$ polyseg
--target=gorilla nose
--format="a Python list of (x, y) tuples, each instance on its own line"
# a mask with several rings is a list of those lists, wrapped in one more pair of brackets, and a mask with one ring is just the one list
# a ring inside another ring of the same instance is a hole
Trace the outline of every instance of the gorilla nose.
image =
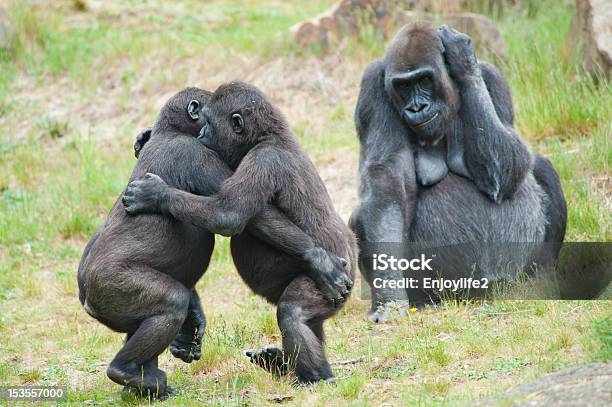
[(416, 125), (422, 122), (425, 118), (429, 109), (430, 104), (426, 102), (413, 102), (405, 107), (403, 114), (404, 118), (409, 125)]
[(412, 113), (417, 113), (427, 108), (430, 105), (427, 103), (415, 103), (408, 106), (407, 109), (409, 111)]

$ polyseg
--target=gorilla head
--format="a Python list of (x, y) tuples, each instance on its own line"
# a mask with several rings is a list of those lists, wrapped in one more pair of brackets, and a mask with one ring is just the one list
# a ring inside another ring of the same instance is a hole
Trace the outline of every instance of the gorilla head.
[(202, 108), (207, 104), (210, 97), (210, 92), (193, 87), (186, 88), (171, 97), (161, 110), (155, 125), (159, 131), (163, 129), (164, 134), (177, 134), (175, 133), (188, 134), (197, 137), (200, 130), (205, 123), (205, 119), (202, 113)]
[(206, 146), (217, 152), (229, 166), (235, 169), (246, 153), (261, 141), (262, 137), (281, 137), (288, 129), (287, 123), (281, 112), (271, 104), (263, 93), (253, 85), (241, 82), (232, 82), (220, 86), (211, 96), (208, 106), (203, 110), (206, 120), (198, 138)]
[(420, 144), (425, 145), (436, 144), (445, 134), (459, 110), (459, 93), (446, 68), (444, 56), (444, 47), (435, 29), (430, 25), (418, 24), (400, 30), (393, 40), (385, 57), (386, 67), (384, 81), (385, 90), (404, 121), (416, 135)]

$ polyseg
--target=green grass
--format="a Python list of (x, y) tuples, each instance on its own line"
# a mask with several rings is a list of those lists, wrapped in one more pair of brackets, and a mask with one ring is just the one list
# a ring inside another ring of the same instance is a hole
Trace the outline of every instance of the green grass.
[(604, 362), (612, 360), (612, 318), (608, 316), (600, 320), (595, 321), (593, 325), (595, 333), (594, 338), (596, 349), (593, 358), (595, 361)]
[[(337, 206), (351, 208), (355, 205), (342, 186), (356, 175), (357, 143), (352, 118), (361, 73), (370, 60), (383, 54), (387, 42), (366, 25), (358, 38), (345, 40), (332, 50), (299, 50), (292, 44), (286, 31), (292, 24), (319, 13), (333, 2), (193, 1), (171, 2), (110, 1), (102, 10), (76, 11), (69, 1), (42, 8), (15, 1), (9, 10), (17, 31), (11, 52), (0, 55), (0, 350), (0, 384), (68, 384), (70, 405), (89, 402), (131, 405), (142, 402), (121, 399), (120, 389), (105, 378), (106, 365), (123, 340), (84, 314), (77, 299), (76, 269), (83, 247), (124, 188), (134, 162), (131, 144), (139, 129), (152, 123), (162, 100), (188, 83), (211, 87), (225, 80), (244, 78), (260, 81), (289, 117), (293, 129), (318, 166), (331, 174), (329, 182)], [(243, 351), (281, 342), (273, 308), (249, 292), (232, 267), (228, 240), (219, 237), (211, 267), (198, 286), (209, 321), (201, 360), (186, 366), (165, 352), (160, 363), (179, 392), (170, 402), (175, 405), (310, 404), (370, 405), (374, 404), (463, 405), (563, 367), (611, 359), (610, 302), (496, 301), (461, 303), (449, 301), (439, 308), (409, 314), (404, 319), (379, 327), (363, 321), (369, 304), (355, 296), (340, 315), (327, 323), (328, 351), (337, 379), (336, 383), (297, 388), (249, 365)], [(510, 54), (501, 67), (513, 89), (518, 129), (536, 150), (551, 159), (560, 175), (569, 206), (568, 241), (611, 241), (610, 185), (612, 90), (609, 80), (595, 80), (582, 73), (565, 42), (573, 9), (567, 2), (548, 2), (530, 12), (506, 10), (497, 17)]]
[(612, 88), (609, 82), (584, 75), (567, 40), (572, 16), (568, 9), (563, 7), (550, 7), (546, 12), (539, 13), (536, 18), (528, 20), (521, 18), (508, 18), (501, 27), (509, 50), (508, 62), (502, 67), (508, 73), (513, 92), (516, 109), (517, 125), (524, 135), (534, 140), (540, 140), (553, 137), (567, 140), (581, 136), (588, 136), (600, 127), (604, 130), (609, 130), (612, 113)]

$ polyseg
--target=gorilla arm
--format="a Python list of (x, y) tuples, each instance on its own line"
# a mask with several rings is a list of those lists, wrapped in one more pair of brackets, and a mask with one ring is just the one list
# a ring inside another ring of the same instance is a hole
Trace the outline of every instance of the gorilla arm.
[[(211, 196), (200, 196), (159, 184), (161, 180), (150, 174), (139, 185), (137, 181), (132, 182), (128, 188), (127, 196), (131, 186), (135, 186), (137, 204), (142, 204), (155, 197), (156, 205), (139, 210), (136, 212), (149, 211), (160, 212), (220, 235), (231, 236), (241, 234), (253, 218), (265, 208), (267, 203), (271, 201), (277, 187), (275, 177), (270, 172), (265, 164), (267, 160), (264, 152), (252, 149), (243, 159), (234, 174), (229, 173), (229, 177), (225, 178), (218, 192)], [(131, 206), (126, 204), (126, 210), (131, 213)]]
[(378, 242), (400, 242), (408, 240), (410, 226), (414, 215), (416, 203), (416, 182), (414, 154), (407, 136), (407, 130), (388, 98), (384, 88), (384, 78), (385, 62), (379, 59), (368, 66), (363, 76), (355, 113), (355, 123), (361, 147), (359, 172), (360, 176), (360, 185), (359, 192), (361, 201), (367, 203), (368, 210), (357, 209), (351, 218), (356, 223), (366, 222), (368, 226), (360, 233), (355, 230), (361, 241)]
[(257, 156), (263, 152), (250, 152), (244, 159), (233, 176), (229, 168), (219, 159), (208, 158), (203, 166), (205, 173), (197, 176), (207, 184), (203, 190), (198, 192), (209, 196), (195, 195), (169, 186), (157, 175), (147, 174), (144, 179), (133, 181), (126, 190), (122, 200), (127, 212), (131, 214), (146, 213), (158, 213), (169, 214), (182, 221), (209, 230), (210, 232), (230, 236), (241, 233), (245, 228), (249, 233), (284, 253), (305, 262), (310, 275), (327, 297), (331, 299), (341, 298), (341, 293), (345, 286), (352, 285), (352, 281), (346, 281), (344, 270), (346, 264), (345, 260), (315, 245), (312, 239), (275, 207), (269, 203), (274, 192), (274, 176), (265, 176), (266, 172)]
[[(454, 137), (449, 137), (449, 152), (448, 163), (451, 170), (460, 174), (467, 169), (470, 177), (481, 191), (498, 203), (511, 197), (526, 176), (532, 165), (532, 154), (511, 126), (512, 120), (511, 99), (508, 106), (503, 106), (503, 102), (496, 106), (481, 72), (481, 66), (477, 63), (469, 36), (444, 26), (439, 29), (439, 34), (445, 49), (445, 56), (450, 74), (459, 88), (461, 97), (461, 108), (459, 112), (459, 128), (456, 128)], [(506, 91), (502, 90), (500, 94), (495, 94), (495, 100), (504, 101)], [(492, 73), (487, 71), (486, 76), (490, 78)], [(466, 168), (457, 165), (463, 162)], [(459, 159), (463, 153), (463, 160)]]
[[(399, 280), (404, 277), (400, 271), (382, 271), (373, 269), (372, 264), (364, 251), (366, 243), (399, 242), (408, 241), (410, 228), (416, 207), (416, 177), (413, 151), (406, 136), (407, 131), (385, 93), (383, 79), (385, 66), (383, 60), (370, 63), (364, 74), (355, 114), (355, 122), (361, 146), (359, 172), (360, 185), (359, 189), (360, 205), (352, 213), (349, 224), (357, 237), (361, 248), (360, 269), (371, 288), (375, 278)], [(372, 294), (372, 309), (368, 318), (374, 321), (382, 321), (384, 313), (379, 307), (392, 302), (407, 304), (408, 298), (406, 291), (382, 287)]]

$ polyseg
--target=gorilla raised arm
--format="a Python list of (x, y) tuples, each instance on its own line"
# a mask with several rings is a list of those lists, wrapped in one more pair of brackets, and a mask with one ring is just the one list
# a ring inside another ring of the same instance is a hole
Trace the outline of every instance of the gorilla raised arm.
[[(511, 197), (525, 177), (532, 165), (531, 153), (512, 128), (512, 103), (507, 84), (492, 65), (477, 62), (469, 37), (445, 26), (438, 29), (436, 36), (430, 27), (424, 26), (409, 31), (405, 29), (399, 32), (386, 55), (385, 90), (419, 146), (416, 150), (416, 169), (419, 182), (423, 185), (432, 185), (445, 176), (448, 170), (473, 180), (477, 187), (496, 203)], [(492, 95), (485, 79), (496, 81)], [(446, 161), (443, 157), (446, 143)]]

